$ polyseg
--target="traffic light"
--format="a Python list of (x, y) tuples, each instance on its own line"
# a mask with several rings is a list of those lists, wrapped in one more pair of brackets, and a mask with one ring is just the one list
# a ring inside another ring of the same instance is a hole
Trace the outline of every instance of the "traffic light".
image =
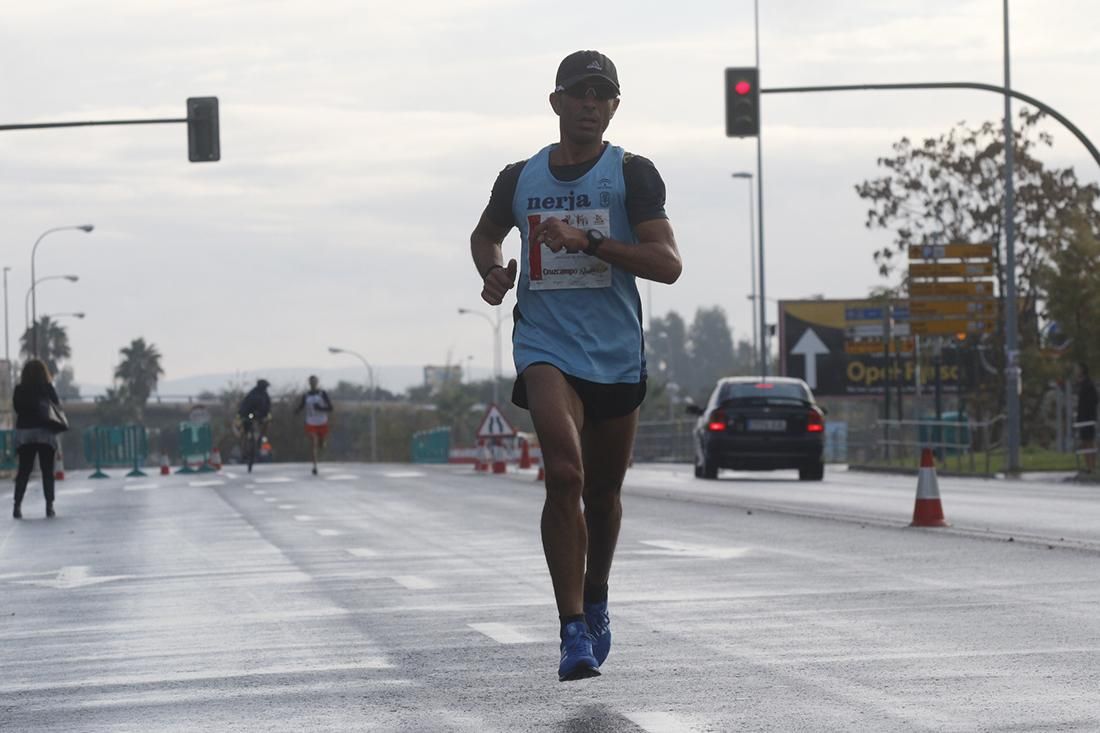
[(743, 68), (729, 68), (725, 69), (726, 97), (726, 134), (730, 137), (758, 137), (760, 126), (758, 67), (745, 67)]
[(220, 160), (220, 144), (218, 102), (217, 97), (194, 97), (187, 99), (187, 117), (189, 158), (190, 162), (210, 162)]

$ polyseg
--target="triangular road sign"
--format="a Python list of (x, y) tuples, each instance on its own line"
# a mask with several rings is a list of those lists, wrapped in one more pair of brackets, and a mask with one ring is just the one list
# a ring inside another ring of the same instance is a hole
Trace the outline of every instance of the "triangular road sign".
[(495, 404), (489, 406), (477, 432), (477, 437), (482, 438), (494, 438), (513, 437), (515, 434), (515, 430), (503, 414)]

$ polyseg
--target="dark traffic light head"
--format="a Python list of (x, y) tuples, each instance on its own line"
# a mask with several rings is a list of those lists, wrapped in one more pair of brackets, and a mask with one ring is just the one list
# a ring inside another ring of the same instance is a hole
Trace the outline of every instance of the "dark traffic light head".
[(731, 137), (756, 137), (760, 130), (759, 85), (759, 75), (757, 67), (739, 67), (737, 68), (727, 68), (725, 72), (726, 134)]

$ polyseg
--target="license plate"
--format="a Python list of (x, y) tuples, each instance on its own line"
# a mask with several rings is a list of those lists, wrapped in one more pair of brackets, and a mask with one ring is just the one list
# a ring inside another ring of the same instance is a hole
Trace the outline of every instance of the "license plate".
[(785, 420), (777, 419), (749, 419), (747, 422), (747, 428), (749, 431), (772, 432), (780, 432), (786, 430), (787, 424)]

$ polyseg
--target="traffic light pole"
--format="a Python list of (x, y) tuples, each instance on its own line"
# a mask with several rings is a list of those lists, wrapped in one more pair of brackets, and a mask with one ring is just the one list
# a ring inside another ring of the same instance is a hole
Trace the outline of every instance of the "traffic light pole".
[(17, 124), (9, 125), (0, 125), (0, 131), (11, 130), (93, 126), (134, 125), (176, 123), (188, 123), (188, 118), (162, 118), (156, 119), (118, 120), (48, 123)]
[[(762, 134), (763, 128), (761, 124), (756, 136), (757, 148), (757, 172), (756, 179), (758, 190), (757, 195), (758, 217), (758, 260), (760, 339), (760, 371), (762, 379), (768, 376), (768, 341), (764, 246), (764, 223), (762, 145)], [(754, 43), (756, 68), (759, 69), (760, 61), (759, 22), (759, 0), (754, 0)]]

